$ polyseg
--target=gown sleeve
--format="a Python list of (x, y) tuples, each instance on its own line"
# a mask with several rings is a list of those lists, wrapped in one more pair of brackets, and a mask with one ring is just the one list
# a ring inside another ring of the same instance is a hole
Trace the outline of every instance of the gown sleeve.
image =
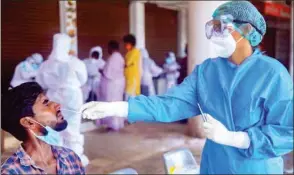
[(265, 88), (267, 96), (264, 102), (264, 108), (266, 115), (264, 121), (264, 125), (252, 127), (247, 130), (248, 134), (250, 138), (250, 147), (247, 149), (240, 149), (241, 153), (246, 157), (259, 159), (270, 158), (281, 156), (293, 150), (293, 82), (291, 78), (286, 69), (280, 73), (271, 80), (266, 86), (270, 88)]
[(167, 94), (160, 96), (149, 96), (147, 97), (142, 95), (135, 97), (129, 99), (128, 104), (129, 102), (128, 120), (131, 122), (141, 121), (150, 122), (171, 122), (180, 120), (198, 115), (200, 113), (197, 107), (196, 80), (197, 82), (197, 68), (195, 68), (193, 72), (185, 79), (183, 83), (168, 90)]
[(153, 60), (150, 60), (150, 72), (151, 72), (153, 77), (156, 77), (160, 75), (163, 71), (163, 69), (157, 65), (156, 64)]

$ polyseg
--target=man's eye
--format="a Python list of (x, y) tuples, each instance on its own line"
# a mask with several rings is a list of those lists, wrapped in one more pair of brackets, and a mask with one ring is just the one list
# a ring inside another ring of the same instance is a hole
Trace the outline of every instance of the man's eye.
[(44, 100), (43, 103), (44, 105), (48, 105), (49, 101), (48, 99)]

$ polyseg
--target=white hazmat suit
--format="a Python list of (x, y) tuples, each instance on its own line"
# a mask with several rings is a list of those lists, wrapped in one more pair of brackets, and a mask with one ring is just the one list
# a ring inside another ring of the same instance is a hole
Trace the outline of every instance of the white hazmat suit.
[(164, 72), (166, 73), (167, 89), (168, 89), (176, 85), (177, 85), (177, 79), (178, 79), (180, 75), (179, 68), (180, 70), (180, 65), (176, 62), (176, 58), (174, 53), (172, 52), (168, 52), (166, 60), (166, 63), (164, 65)]
[(41, 54), (35, 53), (27, 58), (23, 61), (18, 64), (15, 69), (13, 77), (10, 84), (11, 87), (15, 87), (23, 83), (30, 82), (34, 81), (37, 74), (37, 72), (40, 66), (43, 61), (43, 58)]
[(87, 73), (85, 64), (80, 60), (76, 57), (69, 55), (70, 47), (71, 40), (69, 36), (65, 34), (55, 34), (53, 40), (53, 48), (51, 53), (48, 59), (41, 65), (40, 70), (35, 80), (47, 91), (47, 95), (50, 100), (59, 103), (61, 106), (61, 110), (64, 117), (68, 121), (68, 126), (65, 131), (61, 132), (61, 136), (63, 137), (63, 146), (72, 149), (81, 159), (84, 166), (86, 166), (89, 162), (88, 158), (83, 154), (84, 136), (80, 134), (81, 118), (81, 114), (72, 111), (78, 111), (83, 103), (83, 96), (81, 86), (85, 84), (87, 80)]
[[(155, 89), (153, 79), (153, 77), (156, 77), (160, 75), (163, 71), (163, 70), (161, 67), (157, 66), (155, 62), (150, 57), (148, 51), (144, 48), (140, 50), (142, 51), (141, 52), (143, 60), (143, 72), (141, 84), (147, 87), (148, 87), (148, 94), (146, 95), (155, 95)], [(145, 95), (144, 93), (143, 95)]]
[[(85, 103), (88, 98), (91, 91), (96, 95), (97, 101), (99, 98), (99, 90), (101, 79), (101, 75), (99, 71), (100, 70), (102, 71), (105, 65), (105, 62), (102, 57), (103, 55), (102, 49), (100, 46), (96, 46), (91, 49), (89, 54), (89, 58), (84, 59), (83, 62), (85, 63), (87, 70), (88, 75), (88, 79), (86, 83), (82, 88), (83, 94), (83, 99)], [(99, 58), (97, 59), (92, 57), (92, 55), (94, 52), (98, 52), (99, 54)], [(91, 97), (90, 100), (93, 100), (93, 97)]]

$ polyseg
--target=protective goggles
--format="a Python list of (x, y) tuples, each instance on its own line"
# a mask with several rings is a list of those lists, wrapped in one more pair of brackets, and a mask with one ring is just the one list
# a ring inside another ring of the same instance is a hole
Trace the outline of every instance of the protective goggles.
[(236, 20), (235, 21), (231, 15), (222, 15), (217, 19), (213, 19), (207, 22), (205, 26), (206, 36), (209, 40), (212, 36), (217, 37), (225, 37), (235, 31), (239, 32), (243, 37), (248, 38), (249, 35), (255, 31), (261, 34), (261, 32), (255, 27), (251, 24), (243, 21)]

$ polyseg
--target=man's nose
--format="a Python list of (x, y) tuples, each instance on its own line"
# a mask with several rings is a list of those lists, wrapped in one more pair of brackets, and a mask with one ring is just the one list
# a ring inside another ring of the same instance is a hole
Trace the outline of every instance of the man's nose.
[(57, 110), (60, 110), (61, 106), (60, 104), (53, 102), (52, 103), (53, 107)]

